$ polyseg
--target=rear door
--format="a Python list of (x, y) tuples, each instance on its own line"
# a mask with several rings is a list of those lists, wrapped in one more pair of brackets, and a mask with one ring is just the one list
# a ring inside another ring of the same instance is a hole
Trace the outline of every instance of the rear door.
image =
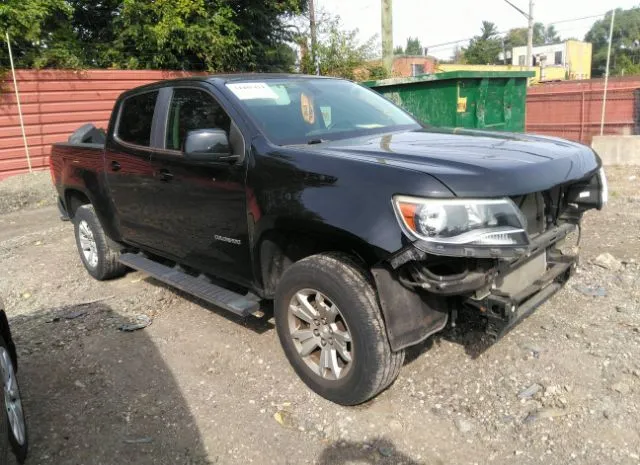
[(159, 91), (155, 89), (128, 96), (114, 109), (117, 113), (113, 129), (107, 139), (104, 162), (109, 194), (114, 206), (116, 223), (124, 241), (140, 245), (149, 245), (153, 226), (147, 222), (147, 212), (154, 201), (154, 172), (151, 162), (152, 137)]
[[(245, 181), (247, 166), (245, 152), (245, 141), (238, 127), (218, 100), (204, 84), (193, 83), (189, 86), (172, 88), (166, 104), (166, 114), (162, 119), (166, 124), (162, 149), (154, 151), (152, 162), (155, 171), (157, 190), (153, 221), (160, 225), (158, 241), (162, 248), (183, 263), (212, 274), (238, 282), (251, 283), (253, 279), (249, 245)], [(182, 151), (187, 133), (199, 129), (223, 129), (227, 134), (235, 154), (243, 156), (236, 163), (186, 160)]]

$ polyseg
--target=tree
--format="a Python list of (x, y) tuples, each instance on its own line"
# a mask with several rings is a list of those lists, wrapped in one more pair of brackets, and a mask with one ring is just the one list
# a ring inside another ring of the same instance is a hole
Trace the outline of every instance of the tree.
[[(640, 74), (640, 6), (626, 10), (617, 9), (614, 24), (611, 57), (611, 75), (619, 75)], [(610, 24), (612, 11), (606, 14), (604, 18), (595, 22), (585, 37), (585, 41), (591, 42), (593, 46), (592, 71), (592, 76), (603, 76), (605, 72), (607, 55)]]
[(482, 24), (481, 34), (471, 39), (468, 47), (463, 49), (464, 55), (468, 64), (493, 64), (498, 61), (498, 57), (502, 49), (502, 41), (498, 36), (498, 32), (495, 24), (484, 20)]
[(407, 40), (405, 49), (404, 54), (407, 55), (423, 55), (424, 51), (419, 39), (418, 38), (408, 37)]
[[(553, 24), (546, 27), (541, 23), (534, 23), (533, 40), (533, 45), (535, 46), (552, 44), (562, 42)], [(504, 38), (505, 48), (509, 50), (515, 47), (526, 46), (528, 38), (528, 28), (513, 28), (507, 32)]]
[[(36, 61), (47, 63), (51, 61), (62, 66), (73, 66), (79, 63), (77, 47), (60, 48), (60, 42), (73, 32), (64, 26), (73, 11), (65, 0), (4, 0), (0, 5), (0, 30), (9, 32), (15, 63), (19, 65), (33, 66)], [(9, 59), (6, 46), (1, 46), (0, 51), (0, 61), (1, 65), (8, 63)]]
[(358, 42), (358, 30), (344, 30), (340, 18), (336, 17), (319, 26), (319, 32), (317, 53), (321, 75), (339, 76), (349, 79), (355, 79), (354, 71), (358, 68), (366, 66), (367, 62), (374, 57), (375, 41), (375, 36), (363, 43)]
[(557, 31), (553, 25), (549, 25), (545, 28), (544, 35), (544, 43), (547, 44), (554, 44), (562, 42), (562, 41)]
[(458, 45), (456, 45), (453, 52), (451, 59), (453, 64), (465, 64), (467, 63), (464, 49)]
[(404, 50), (402, 46), (396, 46), (393, 51), (394, 55), (404, 55)]
[(0, 7), (0, 27), (11, 32), (18, 67), (111, 67), (194, 70), (201, 71), (291, 71), (295, 63), (295, 52), (286, 44), (293, 39), (295, 31), (290, 27), (290, 18), (306, 11), (307, 0), (181, 0), (38, 0), (4, 0)]

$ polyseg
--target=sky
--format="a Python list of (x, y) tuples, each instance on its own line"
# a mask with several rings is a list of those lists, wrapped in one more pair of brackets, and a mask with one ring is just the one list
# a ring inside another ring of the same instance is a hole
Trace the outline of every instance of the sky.
[[(393, 0), (393, 12), (394, 46), (406, 44), (407, 37), (411, 36), (419, 38), (423, 46), (429, 46), (471, 37), (478, 34), (483, 20), (495, 22), (500, 32), (513, 28), (527, 26), (527, 19), (503, 0)], [(590, 16), (601, 15), (613, 7), (628, 8), (640, 5), (640, 0), (535, 0), (534, 13), (535, 21), (545, 24)], [(316, 6), (341, 17), (347, 29), (359, 29), (361, 41), (380, 33), (380, 0), (316, 0)], [(582, 40), (591, 26), (598, 18), (591, 18), (578, 21), (563, 22), (554, 25), (562, 38), (574, 37)], [(429, 54), (442, 59), (450, 58), (456, 45), (447, 45), (440, 47), (429, 47)], [(522, 10), (528, 10), (528, 0), (510, 0)]]

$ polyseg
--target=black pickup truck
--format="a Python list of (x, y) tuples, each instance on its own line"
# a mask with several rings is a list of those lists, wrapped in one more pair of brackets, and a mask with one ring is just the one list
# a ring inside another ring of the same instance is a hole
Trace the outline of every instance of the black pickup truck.
[(477, 318), (496, 339), (561, 288), (577, 265), (577, 234), (584, 211), (605, 205), (608, 190), (600, 159), (590, 148), (560, 139), (528, 135), (426, 127), (378, 94), (346, 80), (296, 75), (222, 75), (160, 82), (123, 93), (116, 102), (106, 134), (89, 127), (75, 133), (68, 142), (52, 146), (51, 169), (63, 214), (73, 220), (80, 258), (91, 275), (100, 280), (118, 277), (132, 267), (243, 317), (259, 311), (261, 299), (274, 299), (274, 316), (280, 342), (295, 371), (312, 390), (331, 400), (345, 405), (360, 404), (390, 386), (403, 364), (405, 348), (420, 342), (462, 317)]

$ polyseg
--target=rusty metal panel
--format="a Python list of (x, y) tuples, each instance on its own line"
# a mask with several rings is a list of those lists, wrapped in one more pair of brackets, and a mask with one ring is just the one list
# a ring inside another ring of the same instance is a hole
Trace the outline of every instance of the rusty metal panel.
[[(572, 81), (546, 84), (529, 88), (527, 96), (527, 132), (560, 137), (584, 143), (590, 144), (593, 136), (600, 133), (600, 128), (604, 82), (601, 78), (592, 80)], [(634, 119), (635, 92), (640, 88), (640, 76), (610, 79), (608, 92), (604, 134), (632, 134), (637, 131)]]

